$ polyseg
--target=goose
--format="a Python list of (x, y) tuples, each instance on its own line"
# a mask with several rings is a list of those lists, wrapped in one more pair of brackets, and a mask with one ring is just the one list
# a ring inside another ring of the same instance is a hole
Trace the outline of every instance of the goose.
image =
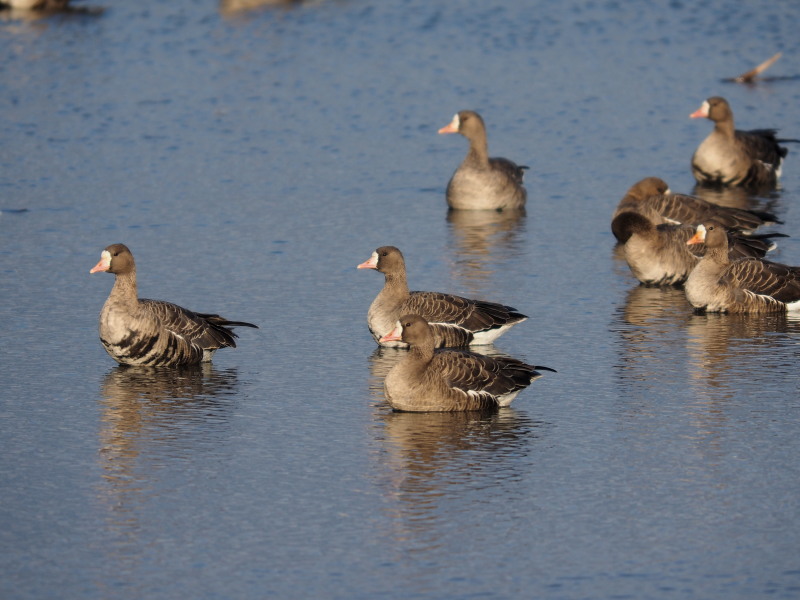
[(690, 114), (690, 118), (706, 118), (714, 122), (714, 128), (698, 147), (692, 157), (691, 163), (692, 173), (699, 184), (752, 187), (759, 188), (775, 186), (780, 175), (782, 162), (788, 151), (777, 142), (794, 141), (776, 139), (776, 129), (763, 129), (748, 131), (735, 130), (733, 114), (729, 104), (724, 98), (716, 96), (706, 99), (697, 110)]
[[(705, 247), (687, 246), (686, 242), (695, 234), (695, 228), (689, 225), (671, 224), (659, 224), (658, 215), (652, 213), (650, 217), (635, 211), (626, 211), (616, 217), (614, 227), (625, 234), (626, 240), (623, 246), (623, 254), (633, 275), (644, 285), (682, 285), (705, 251)], [(744, 236), (728, 233), (731, 259), (747, 257), (762, 257), (777, 246), (768, 239), (782, 234), (770, 234), (763, 236)]]
[(697, 226), (695, 235), (688, 240), (687, 244), (705, 243), (706, 253), (689, 276), (685, 285), (686, 298), (698, 312), (762, 313), (800, 310), (800, 267), (793, 267), (756, 258), (743, 258), (731, 261), (728, 254), (728, 238), (723, 228), (714, 223), (708, 222)]
[(422, 315), (433, 327), (437, 347), (447, 347), (490, 344), (514, 325), (526, 320), (527, 316), (512, 307), (496, 303), (469, 299), (444, 293), (420, 291), (409, 291), (403, 254), (395, 246), (384, 246), (376, 249), (367, 261), (357, 265), (357, 269), (373, 269), (385, 274), (385, 284), (370, 306), (367, 317), (369, 329), (376, 341), (382, 346), (407, 347), (401, 340), (381, 341), (382, 337), (390, 332), (401, 315), (413, 312)]
[(457, 113), (449, 124), (438, 130), (439, 134), (459, 133), (468, 139), (470, 143), (469, 150), (464, 160), (451, 177), (447, 186), (446, 199), (451, 209), (483, 210), (521, 209), (526, 203), (527, 193), (523, 185), (524, 166), (520, 166), (508, 159), (499, 157), (489, 158), (486, 128), (482, 118), (477, 112), (465, 110)]
[(619, 203), (612, 217), (612, 232), (620, 243), (626, 242), (625, 234), (613, 222), (619, 214), (626, 211), (643, 212), (649, 211), (660, 215), (661, 223), (687, 224), (695, 226), (707, 220), (714, 220), (728, 229), (746, 232), (750, 232), (763, 225), (782, 223), (774, 214), (761, 211), (754, 211), (718, 205), (690, 195), (672, 193), (666, 183), (662, 179), (655, 177), (647, 177), (632, 185)]
[(48, 10), (61, 10), (67, 8), (70, 0), (0, 0), (0, 7), (5, 6), (16, 9), (33, 10), (47, 11)]
[(130, 250), (124, 244), (112, 244), (102, 251), (100, 260), (89, 273), (106, 272), (115, 274), (114, 285), (101, 311), (99, 319), (99, 332), (101, 341), (108, 354), (117, 362), (125, 365), (162, 366), (190, 365), (210, 361), (215, 351), (220, 348), (236, 346), (235, 339), (237, 335), (229, 328), (239, 326), (258, 328), (247, 322), (229, 321), (215, 314), (195, 313), (179, 306), (165, 301), (138, 298), (135, 261)]
[(389, 371), (384, 381), (384, 388), (386, 399), (394, 410), (421, 412), (433, 411), (442, 412), (484, 410), (508, 406), (520, 391), (542, 375), (538, 370), (556, 371), (547, 367), (529, 365), (510, 357), (491, 357), (468, 351), (454, 350), (435, 350), (434, 332), (424, 318), (419, 315), (411, 314), (402, 316), (391, 331), (381, 339), (387, 342), (401, 340), (410, 346), (409, 353)]

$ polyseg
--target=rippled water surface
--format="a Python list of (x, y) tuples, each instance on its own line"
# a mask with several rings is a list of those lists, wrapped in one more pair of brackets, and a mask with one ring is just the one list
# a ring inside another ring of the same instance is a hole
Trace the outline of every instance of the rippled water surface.
[[(800, 596), (800, 377), (800, 321), (788, 317), (694, 316), (681, 290), (639, 288), (614, 246), (609, 216), (626, 189), (642, 176), (659, 175), (676, 191), (693, 192), (689, 158), (712, 124), (687, 118), (708, 95), (726, 95), (742, 128), (779, 127), (786, 137), (800, 137), (800, 5), (790, 2), (536, 2), (333, 0), (247, 8), (208, 0), (97, 2), (102, 11), (35, 18), (5, 11), (0, 22), (0, 275), (4, 302), (0, 303), (0, 595), (4, 598), (795, 598)], [(381, 275), (354, 267), (385, 243), (404, 250), (411, 286), (501, 301), (531, 316), (490, 349), (554, 368), (499, 413), (453, 415), (392, 413), (385, 403), (381, 381), (403, 351), (377, 349), (365, 325), (367, 307), (382, 285)], [(203, 368), (151, 373), (116, 366), (98, 343), (97, 317), (113, 278), (88, 273), (106, 244), (125, 242), (137, 258), (140, 294), (260, 324)], [(459, 109), (479, 110), (487, 122), (491, 152), (527, 165), (528, 209), (525, 214), (447, 213), (443, 188), (468, 147), (463, 137), (435, 135)], [(716, 201), (773, 210), (785, 223), (775, 260), (800, 265), (800, 146), (792, 146), (780, 191), (756, 196), (725, 194)], [(784, 55), (755, 86), (722, 83), (781, 50)]]

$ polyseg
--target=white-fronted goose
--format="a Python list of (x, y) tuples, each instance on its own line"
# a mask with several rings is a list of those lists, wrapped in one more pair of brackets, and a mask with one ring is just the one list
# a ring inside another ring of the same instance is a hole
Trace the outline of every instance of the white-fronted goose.
[(728, 251), (728, 239), (724, 229), (712, 223), (705, 223), (698, 226), (694, 237), (688, 240), (687, 244), (705, 243), (707, 252), (686, 280), (685, 288), (687, 300), (699, 311), (739, 313), (755, 313), (778, 312), (800, 309), (800, 267), (793, 267), (756, 258), (746, 258), (730, 261)]
[(374, 269), (384, 274), (385, 284), (370, 306), (367, 318), (369, 329), (377, 342), (385, 346), (406, 347), (400, 339), (381, 342), (381, 338), (391, 331), (401, 315), (410, 313), (419, 314), (430, 323), (434, 331), (436, 347), (451, 347), (490, 344), (512, 326), (527, 319), (526, 315), (521, 314), (512, 307), (496, 303), (469, 299), (453, 295), (435, 292), (409, 291), (404, 258), (400, 250), (392, 246), (385, 246), (377, 249), (368, 260), (358, 265), (358, 269)]
[(418, 315), (404, 315), (398, 321), (394, 329), (381, 339), (386, 342), (402, 341), (410, 346), (409, 354), (390, 370), (384, 382), (385, 396), (394, 410), (422, 412), (431, 411), (444, 412), (492, 409), (509, 405), (518, 393), (541, 375), (537, 370), (555, 371), (547, 367), (529, 365), (509, 357), (490, 357), (467, 351), (449, 350), (434, 350), (434, 333), (425, 319)]
[(135, 261), (130, 251), (124, 244), (114, 244), (107, 247), (101, 254), (100, 260), (90, 273), (103, 271), (115, 274), (115, 283), (100, 313), (99, 324), (100, 339), (109, 355), (121, 365), (164, 366), (187, 365), (210, 361), (215, 350), (226, 347), (235, 347), (236, 334), (229, 328), (237, 326), (258, 327), (250, 323), (229, 321), (215, 314), (195, 313), (174, 304), (162, 301), (138, 298)]
[(626, 242), (625, 233), (617, 229), (613, 220), (623, 212), (629, 211), (642, 212), (651, 211), (661, 216), (663, 223), (696, 225), (708, 220), (716, 221), (729, 230), (749, 232), (765, 224), (781, 223), (776, 216), (768, 212), (754, 211), (717, 205), (690, 195), (671, 193), (667, 184), (658, 177), (647, 177), (634, 184), (619, 203), (612, 218), (612, 231), (619, 242)]
[(700, 107), (689, 116), (693, 118), (707, 118), (714, 122), (714, 129), (699, 146), (692, 157), (691, 164), (693, 174), (698, 183), (714, 185), (754, 187), (759, 188), (775, 186), (780, 175), (782, 159), (787, 155), (787, 149), (779, 145), (775, 129), (763, 129), (747, 131), (736, 130), (732, 111), (727, 101), (720, 97), (711, 97), (704, 101)]
[[(675, 224), (659, 224), (658, 215), (653, 219), (638, 212), (625, 211), (616, 217), (614, 225), (626, 238), (623, 248), (623, 253), (633, 275), (644, 285), (679, 285), (684, 283), (705, 252), (705, 246), (688, 246), (686, 242), (693, 237), (695, 230), (694, 226)], [(779, 235), (775, 234), (763, 236), (743, 236), (729, 233), (729, 255), (732, 260), (745, 257), (762, 257), (776, 245), (768, 239)]]
[(0, 0), (0, 8), (4, 5), (15, 9), (34, 10), (46, 11), (51, 10), (59, 10), (67, 8), (70, 0)]
[(448, 205), (453, 209), (486, 210), (520, 209), (526, 204), (527, 192), (523, 185), (524, 166), (519, 166), (510, 160), (499, 157), (490, 158), (484, 121), (478, 113), (464, 110), (457, 113), (449, 124), (438, 131), (439, 134), (459, 133), (469, 140), (470, 146), (465, 159), (453, 174), (447, 186), (446, 197)]

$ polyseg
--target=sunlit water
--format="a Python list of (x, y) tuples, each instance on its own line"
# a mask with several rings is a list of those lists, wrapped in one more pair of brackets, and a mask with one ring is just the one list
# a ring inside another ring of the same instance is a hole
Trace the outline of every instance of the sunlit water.
[[(794, 598), (800, 596), (798, 321), (790, 317), (694, 316), (681, 290), (639, 288), (613, 246), (609, 218), (623, 192), (641, 176), (661, 175), (675, 191), (692, 192), (689, 158), (712, 124), (687, 118), (708, 95), (726, 95), (742, 128), (779, 127), (786, 137), (800, 137), (799, 5), (761, 2), (649, 3), (320, 1), (244, 10), (200, 0), (128, 3), (97, 0), (104, 11), (33, 19), (6, 13), (0, 27), (3, 144), (0, 148), (0, 386), (1, 596), (5, 598)], [(383, 283), (379, 274), (354, 268), (385, 243), (405, 251), (411, 288), (447, 291), (509, 303), (531, 316), (490, 349), (554, 368), (499, 413), (449, 415), (392, 413), (383, 400), (382, 379), (403, 352), (376, 349), (365, 323), (367, 307)], [(172, 373), (117, 368), (97, 340), (96, 320), (113, 278), (88, 272), (106, 244), (126, 242), (137, 258), (140, 294), (260, 324), (261, 330), (242, 330), (238, 349), (219, 351), (212, 365)], [(487, 122), (491, 152), (528, 165), (526, 214), (447, 214), (444, 185), (467, 150), (464, 138), (435, 134), (459, 109), (479, 110)], [(780, 191), (759, 196), (716, 195), (716, 202), (775, 210), (785, 223), (776, 260), (800, 265), (800, 147), (792, 146)], [(780, 50), (785, 54), (767, 73), (775, 78), (750, 87), (722, 83)]]

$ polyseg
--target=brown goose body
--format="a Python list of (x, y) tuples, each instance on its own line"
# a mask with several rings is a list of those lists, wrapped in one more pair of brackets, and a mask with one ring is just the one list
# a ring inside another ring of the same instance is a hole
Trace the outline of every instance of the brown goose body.
[(367, 268), (374, 269), (384, 274), (386, 283), (369, 307), (367, 319), (369, 328), (376, 341), (383, 346), (406, 347), (402, 339), (381, 342), (381, 338), (392, 330), (400, 316), (410, 313), (419, 314), (430, 323), (434, 333), (436, 347), (452, 347), (489, 344), (513, 326), (527, 319), (525, 315), (508, 306), (497, 303), (469, 299), (439, 292), (409, 291), (403, 254), (394, 246), (385, 246), (377, 249), (367, 261), (358, 265), (358, 269)]
[(656, 177), (647, 177), (634, 184), (619, 203), (612, 218), (612, 231), (619, 242), (626, 242), (625, 234), (613, 223), (617, 216), (623, 212), (636, 212), (659, 215), (662, 223), (683, 224), (696, 225), (703, 222), (712, 220), (731, 230), (749, 232), (763, 225), (775, 223), (781, 223), (776, 216), (768, 212), (754, 211), (718, 205), (690, 195), (670, 193), (667, 183)]
[[(658, 215), (647, 215), (636, 212), (624, 212), (616, 217), (614, 224), (619, 231), (624, 232), (626, 240), (623, 246), (623, 254), (632, 273), (644, 285), (679, 285), (684, 283), (705, 252), (704, 245), (688, 246), (687, 241), (695, 234), (695, 228), (689, 225), (658, 224)], [(776, 245), (769, 240), (769, 236), (743, 236), (729, 233), (729, 255), (732, 260), (747, 257), (762, 257)]]
[(732, 111), (727, 101), (720, 97), (712, 97), (704, 101), (700, 108), (689, 116), (693, 118), (708, 118), (714, 122), (714, 128), (696, 150), (691, 161), (692, 172), (698, 183), (711, 185), (751, 187), (755, 188), (774, 187), (780, 175), (782, 162), (787, 153), (787, 149), (779, 145), (775, 129), (765, 129), (746, 131), (736, 130)]
[(89, 272), (105, 271), (115, 274), (115, 283), (101, 311), (99, 321), (99, 334), (104, 347), (111, 357), (120, 364), (144, 366), (165, 366), (188, 365), (210, 361), (214, 352), (220, 348), (236, 346), (236, 335), (230, 328), (237, 326), (257, 327), (251, 323), (230, 321), (215, 314), (195, 313), (179, 306), (168, 302), (138, 298), (135, 262), (129, 249), (121, 243), (108, 246), (102, 253), (100, 262)]
[(537, 370), (555, 371), (547, 367), (529, 365), (509, 357), (491, 357), (467, 351), (434, 349), (433, 331), (420, 315), (404, 315), (399, 320), (394, 329), (385, 336), (387, 341), (401, 339), (410, 346), (409, 353), (389, 371), (384, 382), (385, 395), (392, 408), (399, 411), (427, 412), (432, 411), (442, 412), (486, 410), (509, 405), (520, 391), (542, 375)]
[(490, 210), (519, 209), (525, 206), (527, 192), (523, 185), (524, 166), (519, 166), (509, 159), (489, 156), (485, 125), (481, 116), (473, 111), (461, 111), (454, 116), (450, 124), (440, 129), (438, 133), (459, 133), (468, 139), (470, 147), (464, 160), (454, 173), (448, 183), (446, 194), (447, 203), (453, 209), (476, 210)]
[(5, 5), (17, 9), (22, 9), (38, 11), (54, 11), (66, 9), (69, 4), (69, 0), (0, 0), (0, 6)]
[(728, 255), (728, 240), (723, 229), (713, 223), (706, 223), (698, 226), (694, 237), (686, 243), (691, 244), (705, 242), (707, 252), (688, 277), (685, 286), (687, 300), (699, 311), (737, 313), (757, 313), (780, 312), (800, 310), (800, 267), (793, 267), (756, 258), (744, 258), (731, 261)]

